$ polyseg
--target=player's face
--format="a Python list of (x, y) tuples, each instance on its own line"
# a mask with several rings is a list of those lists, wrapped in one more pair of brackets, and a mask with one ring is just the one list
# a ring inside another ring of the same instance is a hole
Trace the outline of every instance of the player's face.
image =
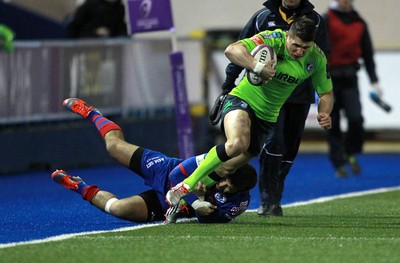
[(313, 41), (309, 42), (305, 42), (300, 39), (301, 38), (291, 36), (289, 33), (286, 36), (286, 46), (289, 54), (293, 59), (297, 60), (306, 55), (313, 43)]
[(225, 178), (223, 179), (222, 179), (216, 184), (216, 188), (220, 191), (225, 194), (230, 194), (238, 192), (237, 188), (235, 187), (229, 179), (230, 178)]

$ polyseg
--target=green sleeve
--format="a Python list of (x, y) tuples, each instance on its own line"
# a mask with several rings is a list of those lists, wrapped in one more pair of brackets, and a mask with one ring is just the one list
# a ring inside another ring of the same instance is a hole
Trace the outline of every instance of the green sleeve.
[(325, 56), (321, 50), (316, 46), (315, 52), (317, 52), (318, 60), (316, 64), (317, 69), (316, 67), (315, 73), (311, 77), (313, 85), (317, 93), (320, 94), (326, 93), (332, 90), (332, 83), (328, 70), (328, 65), (327, 60)]

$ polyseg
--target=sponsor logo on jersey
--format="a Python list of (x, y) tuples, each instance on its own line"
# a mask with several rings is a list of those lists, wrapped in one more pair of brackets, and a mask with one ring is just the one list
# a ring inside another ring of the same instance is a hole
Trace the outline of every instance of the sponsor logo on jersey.
[(303, 82), (298, 78), (296, 78), (285, 73), (284, 73), (281, 72), (276, 75), (275, 75), (274, 79), (275, 78), (282, 81), (289, 83), (301, 84), (299, 83)]
[(282, 38), (282, 34), (279, 32), (273, 32), (272, 34), (274, 38)]
[(275, 27), (276, 25), (275, 21), (269, 21), (268, 23), (268, 27)]
[(279, 32), (270, 32), (272, 33), (261, 34), (261, 36), (265, 39), (280, 38), (282, 38), (282, 34)]
[(226, 201), (226, 197), (221, 193), (216, 193), (214, 196), (217, 202), (218, 201), (220, 203), (225, 203)]
[(250, 38), (256, 45), (259, 45), (264, 44), (264, 43), (261, 37), (257, 35), (254, 36)]

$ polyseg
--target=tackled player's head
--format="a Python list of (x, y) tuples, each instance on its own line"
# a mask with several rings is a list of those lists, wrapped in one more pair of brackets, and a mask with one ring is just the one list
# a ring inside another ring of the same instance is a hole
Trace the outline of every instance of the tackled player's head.
[(248, 191), (255, 187), (257, 180), (257, 173), (254, 167), (249, 164), (245, 164), (236, 170), (236, 172), (232, 174), (227, 177), (220, 180), (215, 186), (221, 191), (228, 194)]

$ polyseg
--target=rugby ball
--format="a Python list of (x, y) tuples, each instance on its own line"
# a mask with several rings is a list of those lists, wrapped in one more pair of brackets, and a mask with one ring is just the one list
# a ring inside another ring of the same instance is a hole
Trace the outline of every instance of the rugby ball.
[[(261, 62), (261, 63), (265, 64), (271, 60), (275, 60), (275, 62), (277, 61), (277, 57), (275, 52), (273, 48), (270, 46), (266, 44), (262, 44), (257, 46), (252, 50), (251, 54), (257, 62)], [(259, 75), (251, 70), (247, 70), (247, 78), (249, 82), (253, 85), (258, 86), (260, 86), (266, 83), (266, 81), (262, 79)], [(276, 67), (276, 63), (272, 66)]]

